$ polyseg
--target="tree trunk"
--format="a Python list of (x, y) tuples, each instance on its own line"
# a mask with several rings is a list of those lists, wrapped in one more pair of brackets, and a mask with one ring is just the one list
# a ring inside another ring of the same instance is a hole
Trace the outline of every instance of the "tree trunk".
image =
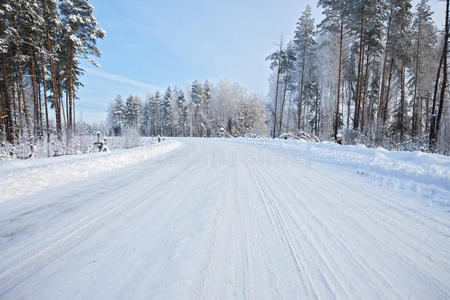
[(358, 69), (357, 83), (356, 92), (355, 104), (354, 121), (354, 130), (358, 130), (359, 124), (359, 119), (360, 111), (359, 113), (360, 106), (361, 84), (362, 71), (363, 67), (364, 59), (363, 61), (364, 53), (364, 18), (362, 15), (361, 19), (360, 36), (360, 43)]
[(300, 84), (300, 91), (298, 109), (298, 124), (297, 129), (300, 130), (301, 130), (302, 110), (303, 98), (304, 80), (304, 74), (305, 58), (303, 54), (302, 63), (301, 75)]
[(70, 52), (69, 75), (69, 101), (67, 109), (68, 111), (68, 124), (67, 126), (69, 131), (73, 130), (72, 129), (72, 113), (73, 93), (73, 50), (74, 46), (72, 40), (70, 43)]
[(417, 107), (416, 109), (417, 101), (417, 89), (419, 80), (418, 75), (419, 77), (420, 57), (420, 46), (421, 24), (421, 20), (419, 20), (419, 24), (418, 33), (416, 41), (417, 45), (416, 50), (415, 61), (416, 59), (415, 70), (415, 80), (414, 84), (413, 103), (413, 109), (412, 120), (411, 137), (414, 138), (417, 134), (417, 125), (418, 121), (417, 114)]
[(335, 120), (334, 137), (337, 142), (337, 136), (339, 124), (340, 117), (339, 112), (339, 107), (341, 91), (341, 82), (342, 64), (343, 44), (343, 20), (341, 20), (340, 28), (340, 32), (339, 53), (339, 60), (338, 81), (338, 87), (337, 98), (336, 111)]
[(13, 113), (13, 126), (12, 130), (15, 138), (18, 138), (20, 135), (20, 129), (21, 127), (17, 125), (18, 122), (17, 117), (17, 113), (18, 113), (15, 96), (16, 92), (15, 91), (15, 82), (13, 82), (11, 86), (12, 91), (11, 92), (11, 98)]
[(39, 124), (40, 124), (39, 131), (39, 136), (41, 140), (44, 135), (44, 124), (42, 106), (42, 98), (41, 85), (42, 79), (39, 66), (39, 57), (35, 54), (33, 58), (35, 60), (36, 70), (37, 82), (38, 100), (38, 104)]
[[(369, 76), (368, 70), (369, 62), (369, 54), (367, 54), (366, 59), (366, 64), (364, 80), (364, 89), (362, 106), (361, 121), (361, 132), (363, 132), (365, 128), (364, 128), (366, 109), (366, 104), (368, 88)], [(369, 49), (367, 49), (367, 52), (369, 52)]]
[(429, 132), (430, 123), (429, 118), (430, 117), (429, 115), (430, 97), (431, 96), (429, 92), (427, 92), (426, 95), (426, 100), (425, 117), (425, 132)]
[(67, 123), (66, 116), (63, 103), (62, 96), (61, 82), (59, 66), (58, 66), (56, 70), (57, 93), (57, 101), (60, 112), (61, 113), (62, 113), (64, 123), (64, 127), (67, 127)]
[(441, 56), (439, 65), (436, 79), (432, 104), (432, 110), (430, 124), (429, 146), (433, 152), (435, 144), (436, 116), (436, 102), (437, 94), (439, 83), (440, 74), (445, 54), (445, 44)]
[(401, 84), (400, 82), (401, 88), (400, 108), (400, 117), (399, 115), (400, 121), (400, 139), (401, 143), (403, 141), (404, 133), (404, 124), (405, 104), (405, 60), (403, 56), (402, 55), (401, 62)]
[[(320, 123), (321, 119), (321, 111), (319, 108), (318, 114), (318, 118), (317, 122), (318, 130), (317, 129), (318, 133), (317, 136), (319, 136), (321, 128), (320, 124), (322, 123)], [(317, 93), (318, 95), (318, 91), (317, 89)]]
[(286, 73), (285, 78), (284, 88), (283, 95), (281, 109), (280, 114), (279, 131), (280, 135), (282, 132), (282, 125), (284, 109), (285, 102), (286, 96), (287, 86), (288, 80), (288, 76)]
[(288, 133), (290, 130), (290, 126), (291, 110), (292, 94), (292, 90), (290, 89), (289, 99), (288, 106), (287, 122), (287, 126), (286, 126)]
[(351, 105), (351, 101), (353, 97), (354, 92), (353, 85), (352, 81), (350, 79), (350, 85), (347, 105), (347, 129), (349, 129), (350, 115)]
[(448, 48), (449, 26), (448, 22), (449, 14), (449, 0), (447, 0), (446, 5), (446, 15), (445, 32), (446, 32), (445, 36), (443, 54), (444, 59), (443, 62), (443, 77), (440, 97), (439, 108), (436, 123), (436, 128), (435, 135), (436, 141), (439, 137), (440, 121), (441, 121), (442, 113), (444, 108), (445, 94), (446, 89), (447, 85), (447, 69), (448, 65), (447, 62)]
[(417, 97), (419, 101), (417, 105), (418, 105), (418, 108), (416, 114), (417, 115), (416, 120), (416, 124), (417, 132), (416, 134), (420, 137), (422, 137), (423, 133), (423, 100), (421, 90), (419, 87), (418, 96), (419, 97)]
[[(66, 104), (65, 117), (66, 119), (69, 123), (69, 93), (66, 89), (65, 94), (65, 106)], [(66, 131), (68, 131), (70, 127), (67, 125)]]
[(33, 95), (34, 111), (34, 134), (35, 138), (39, 134), (40, 130), (39, 117), (39, 110), (37, 92), (36, 80), (35, 76), (34, 57), (33, 50), (31, 45), (29, 45), (30, 68), (31, 72), (32, 84)]
[(319, 110), (318, 108), (319, 102), (319, 98), (318, 87), (316, 87), (315, 108), (315, 135), (318, 136), (318, 114)]
[(49, 151), (50, 136), (49, 121), (48, 110), (47, 101), (46, 86), (45, 67), (45, 62), (43, 54), (42, 53), (41, 58), (42, 77), (43, 83), (44, 105), (45, 109), (46, 128), (47, 140), (47, 156), (50, 156)]
[(391, 58), (389, 73), (387, 90), (386, 93), (386, 97), (384, 102), (383, 115), (383, 121), (382, 125), (384, 126), (386, 124), (387, 120), (389, 103), (390, 95), (391, 81), (392, 83), (393, 66), (394, 60), (395, 59)]
[(47, 20), (47, 10), (45, 0), (41, 0), (43, 7), (44, 18), (46, 30), (47, 49), (49, 56), (50, 68), (52, 84), (53, 94), (53, 101), (55, 112), (56, 126), (58, 139), (61, 141), (62, 140), (61, 119), (60, 112), (60, 108), (58, 104), (58, 97), (55, 74), (54, 62), (52, 56), (53, 51), (52, 50), (51, 42), (48, 24), (46, 20)]
[(281, 40), (280, 47), (280, 53), (278, 61), (277, 77), (276, 88), (275, 102), (274, 115), (274, 120), (273, 129), (272, 138), (275, 138), (276, 136), (277, 115), (278, 99), (279, 83), (279, 79), (281, 70), (281, 56), (282, 46), (282, 42)]
[(391, 7), (388, 22), (386, 40), (384, 52), (384, 56), (382, 72), (381, 86), (379, 102), (378, 110), (377, 115), (376, 138), (378, 143), (380, 142), (381, 134), (382, 134), (381, 130), (381, 126), (384, 122), (383, 121), (383, 117), (384, 113), (383, 110), (384, 106), (383, 102), (385, 89), (386, 69), (386, 68), (388, 57), (389, 44), (391, 25), (393, 9), (391, 5)]
[(75, 105), (76, 107), (75, 103), (75, 99), (76, 97), (74, 93), (73, 97), (72, 110), (72, 115), (73, 113), (72, 118), (73, 118), (72, 121), (73, 131), (75, 134), (76, 130), (76, 116), (75, 112), (76, 114)]
[(24, 125), (23, 127), (22, 108), (21, 97), (19, 83), (17, 79), (15, 81), (15, 89), (17, 96), (17, 116), (19, 120), (19, 125), (18, 129), (19, 137), (22, 137), (23, 135)]
[(23, 79), (23, 75), (21, 67), (21, 59), (19, 43), (19, 39), (17, 27), (17, 23), (14, 15), (13, 14), (12, 19), (13, 24), (15, 31), (15, 40), (16, 52), (17, 64), (19, 76), (20, 83), (21, 93), (23, 104), (23, 111), (27, 127), (26, 129), (27, 129), (28, 138), (31, 139), (31, 127), (28, 113), (28, 109), (26, 103), (25, 91)]
[(69, 132), (71, 127), (69, 125), (69, 95), (68, 91), (65, 92), (66, 110), (66, 114), (67, 126), (66, 131), (67, 129), (67, 134), (70, 135), (70, 133)]
[[(13, 143), (14, 139), (14, 134), (12, 114), (10, 99), (9, 94), (9, 87), (8, 76), (6, 67), (6, 63), (5, 54), (1, 53), (2, 66), (3, 78), (5, 98), (4, 101), (4, 106), (5, 124), (6, 138), (8, 142)], [(2, 29), (2, 24), (0, 24), (0, 32)]]

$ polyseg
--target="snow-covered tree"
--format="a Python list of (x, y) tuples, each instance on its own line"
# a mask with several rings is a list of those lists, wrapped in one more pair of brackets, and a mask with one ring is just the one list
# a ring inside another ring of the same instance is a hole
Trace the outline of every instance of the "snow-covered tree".
[(126, 100), (124, 107), (124, 116), (128, 127), (138, 128), (140, 119), (142, 106), (142, 102), (140, 98), (136, 95), (137, 96), (130, 95)]
[(313, 19), (311, 13), (311, 7), (307, 5), (302, 15), (297, 23), (297, 27), (295, 31), (294, 43), (296, 48), (297, 56), (297, 67), (300, 73), (299, 92), (299, 99), (297, 109), (298, 120), (297, 129), (302, 129), (302, 111), (304, 95), (305, 77), (307, 82), (309, 81), (309, 75), (313, 76), (313, 73), (305, 72), (312, 63), (317, 43), (315, 40), (316, 31)]
[(188, 107), (185, 96), (183, 91), (179, 90), (175, 90), (174, 93), (175, 104), (176, 120), (174, 120), (176, 125), (176, 134), (179, 136), (187, 136), (188, 132), (187, 129), (188, 115), (189, 117)]
[(428, 132), (429, 125), (431, 92), (433, 88), (434, 80), (430, 75), (437, 69), (437, 40), (436, 29), (432, 20), (432, 13), (428, 0), (421, 0), (416, 7), (416, 13), (413, 22), (413, 34), (411, 52), (413, 55), (411, 65), (412, 75), (409, 82), (409, 88), (413, 91), (412, 102), (412, 114), (411, 135), (414, 137), (423, 135), (424, 128)]
[(68, 145), (71, 139), (71, 134), (75, 127), (75, 103), (77, 87), (81, 86), (81, 75), (83, 71), (80, 65), (80, 57), (92, 62), (91, 56), (99, 56), (100, 52), (96, 46), (96, 41), (104, 37), (106, 32), (99, 28), (97, 22), (93, 16), (93, 7), (85, 0), (64, 0), (60, 1), (50, 0), (6, 0), (0, 2), (0, 59), (1, 67), (0, 86), (0, 139), (6, 139), (9, 143), (26, 141), (30, 143), (35, 143), (44, 138), (50, 143), (52, 128), (49, 118), (49, 108), (53, 108), (55, 112), (54, 118), (57, 138), (61, 141), (65, 132)]
[(109, 108), (109, 115), (108, 119), (114, 135), (119, 136), (123, 133), (122, 132), (125, 122), (125, 107), (121, 96), (117, 95), (112, 101)]
[(166, 136), (167, 135), (172, 134), (172, 126), (173, 120), (171, 104), (172, 96), (172, 88), (168, 87), (161, 102), (161, 108), (160, 106), (161, 116), (161, 122), (162, 134)]
[(96, 44), (97, 39), (103, 39), (105, 35), (104, 29), (98, 28), (98, 24), (93, 14), (93, 6), (89, 4), (87, 0), (62, 0), (60, 8), (62, 19), (63, 32), (61, 42), (65, 45), (60, 47), (63, 49), (68, 48), (66, 68), (67, 68), (67, 91), (68, 95), (67, 120), (67, 127), (72, 129), (73, 117), (74, 83), (74, 77), (80, 74), (76, 71), (78, 67), (78, 61), (77, 57), (82, 57), (96, 65), (97, 64), (92, 56), (100, 57), (101, 53)]

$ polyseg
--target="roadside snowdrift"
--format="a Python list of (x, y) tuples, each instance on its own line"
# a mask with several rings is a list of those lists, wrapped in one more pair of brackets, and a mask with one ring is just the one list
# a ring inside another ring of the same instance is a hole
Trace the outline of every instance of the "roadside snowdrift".
[(310, 163), (318, 163), (335, 168), (330, 170), (330, 176), (340, 174), (332, 171), (337, 167), (341, 170), (352, 172), (366, 178), (375, 183), (391, 188), (420, 194), (424, 200), (428, 200), (428, 205), (437, 204), (450, 207), (450, 157), (434, 154), (420, 152), (388, 151), (382, 148), (367, 148), (363, 145), (340, 145), (328, 142), (314, 143), (292, 140), (268, 139), (239, 139), (235, 142), (254, 144), (269, 150), (281, 151), (290, 158), (299, 161), (306, 161)]
[(50, 158), (6, 161), (0, 163), (0, 202), (6, 200), (16, 198), (27, 195), (30, 195), (49, 187), (56, 187), (61, 185), (101, 174), (116, 169), (131, 165), (141, 161), (155, 159), (179, 147), (181, 143), (177, 141), (172, 141), (159, 144), (155, 144), (148, 146), (109, 153), (98, 153)]

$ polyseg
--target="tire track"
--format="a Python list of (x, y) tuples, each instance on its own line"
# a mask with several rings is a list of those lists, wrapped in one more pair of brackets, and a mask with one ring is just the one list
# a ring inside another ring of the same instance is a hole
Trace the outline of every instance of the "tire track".
[[(144, 195), (157, 186), (161, 186), (161, 182), (155, 182), (146, 188), (139, 191), (131, 197), (124, 201), (129, 195), (122, 194), (115, 196), (115, 200), (97, 209), (78, 221), (71, 224), (69, 230), (65, 229), (59, 231), (54, 235), (48, 238), (31, 250), (27, 249), (20, 250), (4, 261), (9, 266), (0, 273), (0, 290), (2, 294), (6, 294), (26, 279), (31, 277), (48, 263), (67, 255), (82, 244), (93, 237), (110, 223), (117, 221), (120, 217), (128, 212), (130, 208), (133, 210), (137, 210), (146, 203)], [(171, 179), (182, 177), (193, 165), (193, 161), (185, 166), (183, 172), (177, 173)], [(155, 195), (156, 199), (162, 200), (162, 197), (157, 197), (163, 193), (157, 191)], [(23, 270), (28, 268), (33, 268), (27, 272)], [(175, 189), (172, 194), (178, 194)], [(170, 183), (167, 177), (166, 184)], [(201, 179), (197, 176), (197, 181)], [(190, 185), (195, 184), (192, 181)], [(127, 192), (126, 189), (123, 193)]]
[[(393, 227), (402, 232), (400, 224), (391, 224), (385, 219), (396, 219), (387, 215), (383, 218), (380, 212), (371, 210), (372, 214), (368, 214), (368, 206), (366, 209), (360, 210), (362, 219), (373, 223), (372, 227), (383, 228), (387, 230), (391, 228), (388, 232), (392, 235), (391, 239), (384, 236), (373, 236), (372, 231), (355, 219), (353, 215), (347, 214), (345, 209), (340, 209), (341, 213), (347, 217), (343, 219), (348, 224), (346, 228), (353, 228), (353, 232), (357, 228), (363, 230), (363, 235), (358, 235), (359, 238), (363, 236), (371, 237), (372, 244), (385, 245), (382, 249), (390, 249), (390, 243), (397, 241), (408, 247), (415, 253), (421, 253), (421, 250), (412, 246), (405, 242), (405, 236), (401, 237), (392, 231)], [(318, 178), (304, 177), (303, 179), (310, 183), (303, 186), (303, 188), (308, 189), (311, 194), (318, 194), (332, 204), (331, 195), (337, 194), (339, 201), (347, 203), (348, 207), (353, 207), (353, 203), (338, 191), (331, 190), (327, 187)], [(359, 246), (367, 245), (364, 247), (356, 247), (352, 252), (357, 253), (362, 260), (366, 261), (365, 265), (372, 268), (385, 283), (391, 286), (390, 290), (395, 292), (396, 288), (391, 285), (389, 280), (382, 274), (386, 274), (385, 270), (377, 270), (373, 268), (376, 266), (370, 266), (364, 258), (367, 254), (360, 251), (363, 249), (371, 249), (366, 239), (359, 239)], [(392, 253), (407, 264), (413, 266), (423, 279), (429, 279), (433, 272), (426, 275), (420, 272), (420, 266), (413, 260), (409, 259), (405, 261), (406, 256), (400, 256), (396, 253)], [(290, 187), (286, 190), (294, 193), (295, 197), (299, 197), (299, 195), (294, 187), (284, 180), (279, 173), (274, 172), (276, 175), (278, 183)], [(435, 286), (435, 290), (440, 290), (442, 294), (446, 294), (442, 287), (445, 286), (445, 280), (433, 276), (440, 284)], [(413, 236), (406, 234), (406, 240), (410, 240), (418, 237)], [(310, 187), (320, 187), (328, 192), (324, 193), (319, 189), (313, 189)], [(403, 226), (412, 221), (408, 220), (403, 223)], [(404, 249), (404, 247), (397, 246), (396, 249)], [(391, 269), (391, 276), (396, 272)], [(341, 241), (341, 245), (345, 246), (345, 242)], [(286, 211), (296, 211), (291, 208)], [(379, 237), (384, 239), (379, 241)], [(384, 213), (389, 210), (383, 210)], [(389, 269), (389, 266), (384, 266)], [(302, 206), (306, 209), (306, 206)]]
[(286, 246), (298, 275), (297, 285), (298, 283), (300, 288), (305, 294), (307, 298), (317, 298), (317, 294), (314, 290), (312, 282), (295, 250), (292, 236), (288, 229), (285, 221), (281, 214), (279, 209), (274, 200), (272, 195), (266, 189), (262, 177), (255, 168), (250, 160), (248, 163), (251, 175), (254, 179), (261, 197), (263, 201), (273, 226), (278, 232), (280, 237)]
[[(302, 201), (298, 202), (302, 204), (302, 207), (319, 227), (325, 232), (330, 239), (333, 239), (338, 242), (345, 254), (349, 257), (353, 257), (357, 263), (356, 267), (361, 275), (370, 274), (364, 267), (368, 268), (384, 282), (390, 286), (392, 290), (396, 290), (385, 279), (380, 272), (374, 269), (365, 258), (365, 255), (359, 251), (355, 251), (347, 246), (341, 234), (330, 228), (323, 220), (319, 220), (315, 213), (310, 210)], [(306, 229), (304, 228), (300, 228), (297, 222), (300, 218), (296, 213), (296, 209), (288, 204), (288, 202), (283, 202), (282, 205), (285, 206), (285, 210), (293, 223), (297, 227), (298, 231), (310, 245), (315, 253), (319, 253), (318, 254), (324, 262), (323, 251), (325, 249), (315, 247), (306, 235), (301, 233)], [(273, 177), (274, 171), (272, 175), (268, 174), (270, 176), (280, 184), (288, 187), (287, 191), (293, 195), (297, 199), (302, 199), (302, 195), (295, 192), (295, 188), (280, 177)], [(378, 281), (370, 280), (373, 286), (378, 286), (375, 290), (381, 291), (387, 287), (378, 285)], [(306, 185), (304, 186), (310, 190), (310, 194), (314, 194), (318, 191), (316, 191)], [(310, 225), (311, 236), (315, 236), (316, 234)], [(331, 273), (335, 273), (330, 266), (328, 268)], [(351, 286), (350, 289), (355, 291), (356, 287)], [(354, 224), (350, 228), (354, 228), (359, 224)], [(337, 280), (338, 285), (342, 286), (341, 282)], [(295, 217), (290, 214), (289, 212), (294, 212)], [(348, 282), (348, 283), (352, 286), (352, 282)], [(347, 294), (352, 294), (348, 291), (347, 289)], [(334, 275), (336, 279), (339, 276)]]

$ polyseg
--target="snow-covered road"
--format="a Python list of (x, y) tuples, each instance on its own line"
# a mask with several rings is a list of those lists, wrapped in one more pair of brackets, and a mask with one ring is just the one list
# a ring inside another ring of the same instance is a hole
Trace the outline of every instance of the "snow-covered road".
[(445, 299), (450, 297), (450, 219), (448, 210), (425, 206), (422, 200), (411, 198), (413, 193), (404, 193), (374, 184), (369, 184), (368, 178), (316, 163), (295, 154), (253, 144), (212, 139), (181, 139), (181, 146), (157, 158), (126, 166), (67, 184), (39, 191), (34, 194), (0, 202), (0, 299), (303, 299), (309, 298), (368, 299)]

